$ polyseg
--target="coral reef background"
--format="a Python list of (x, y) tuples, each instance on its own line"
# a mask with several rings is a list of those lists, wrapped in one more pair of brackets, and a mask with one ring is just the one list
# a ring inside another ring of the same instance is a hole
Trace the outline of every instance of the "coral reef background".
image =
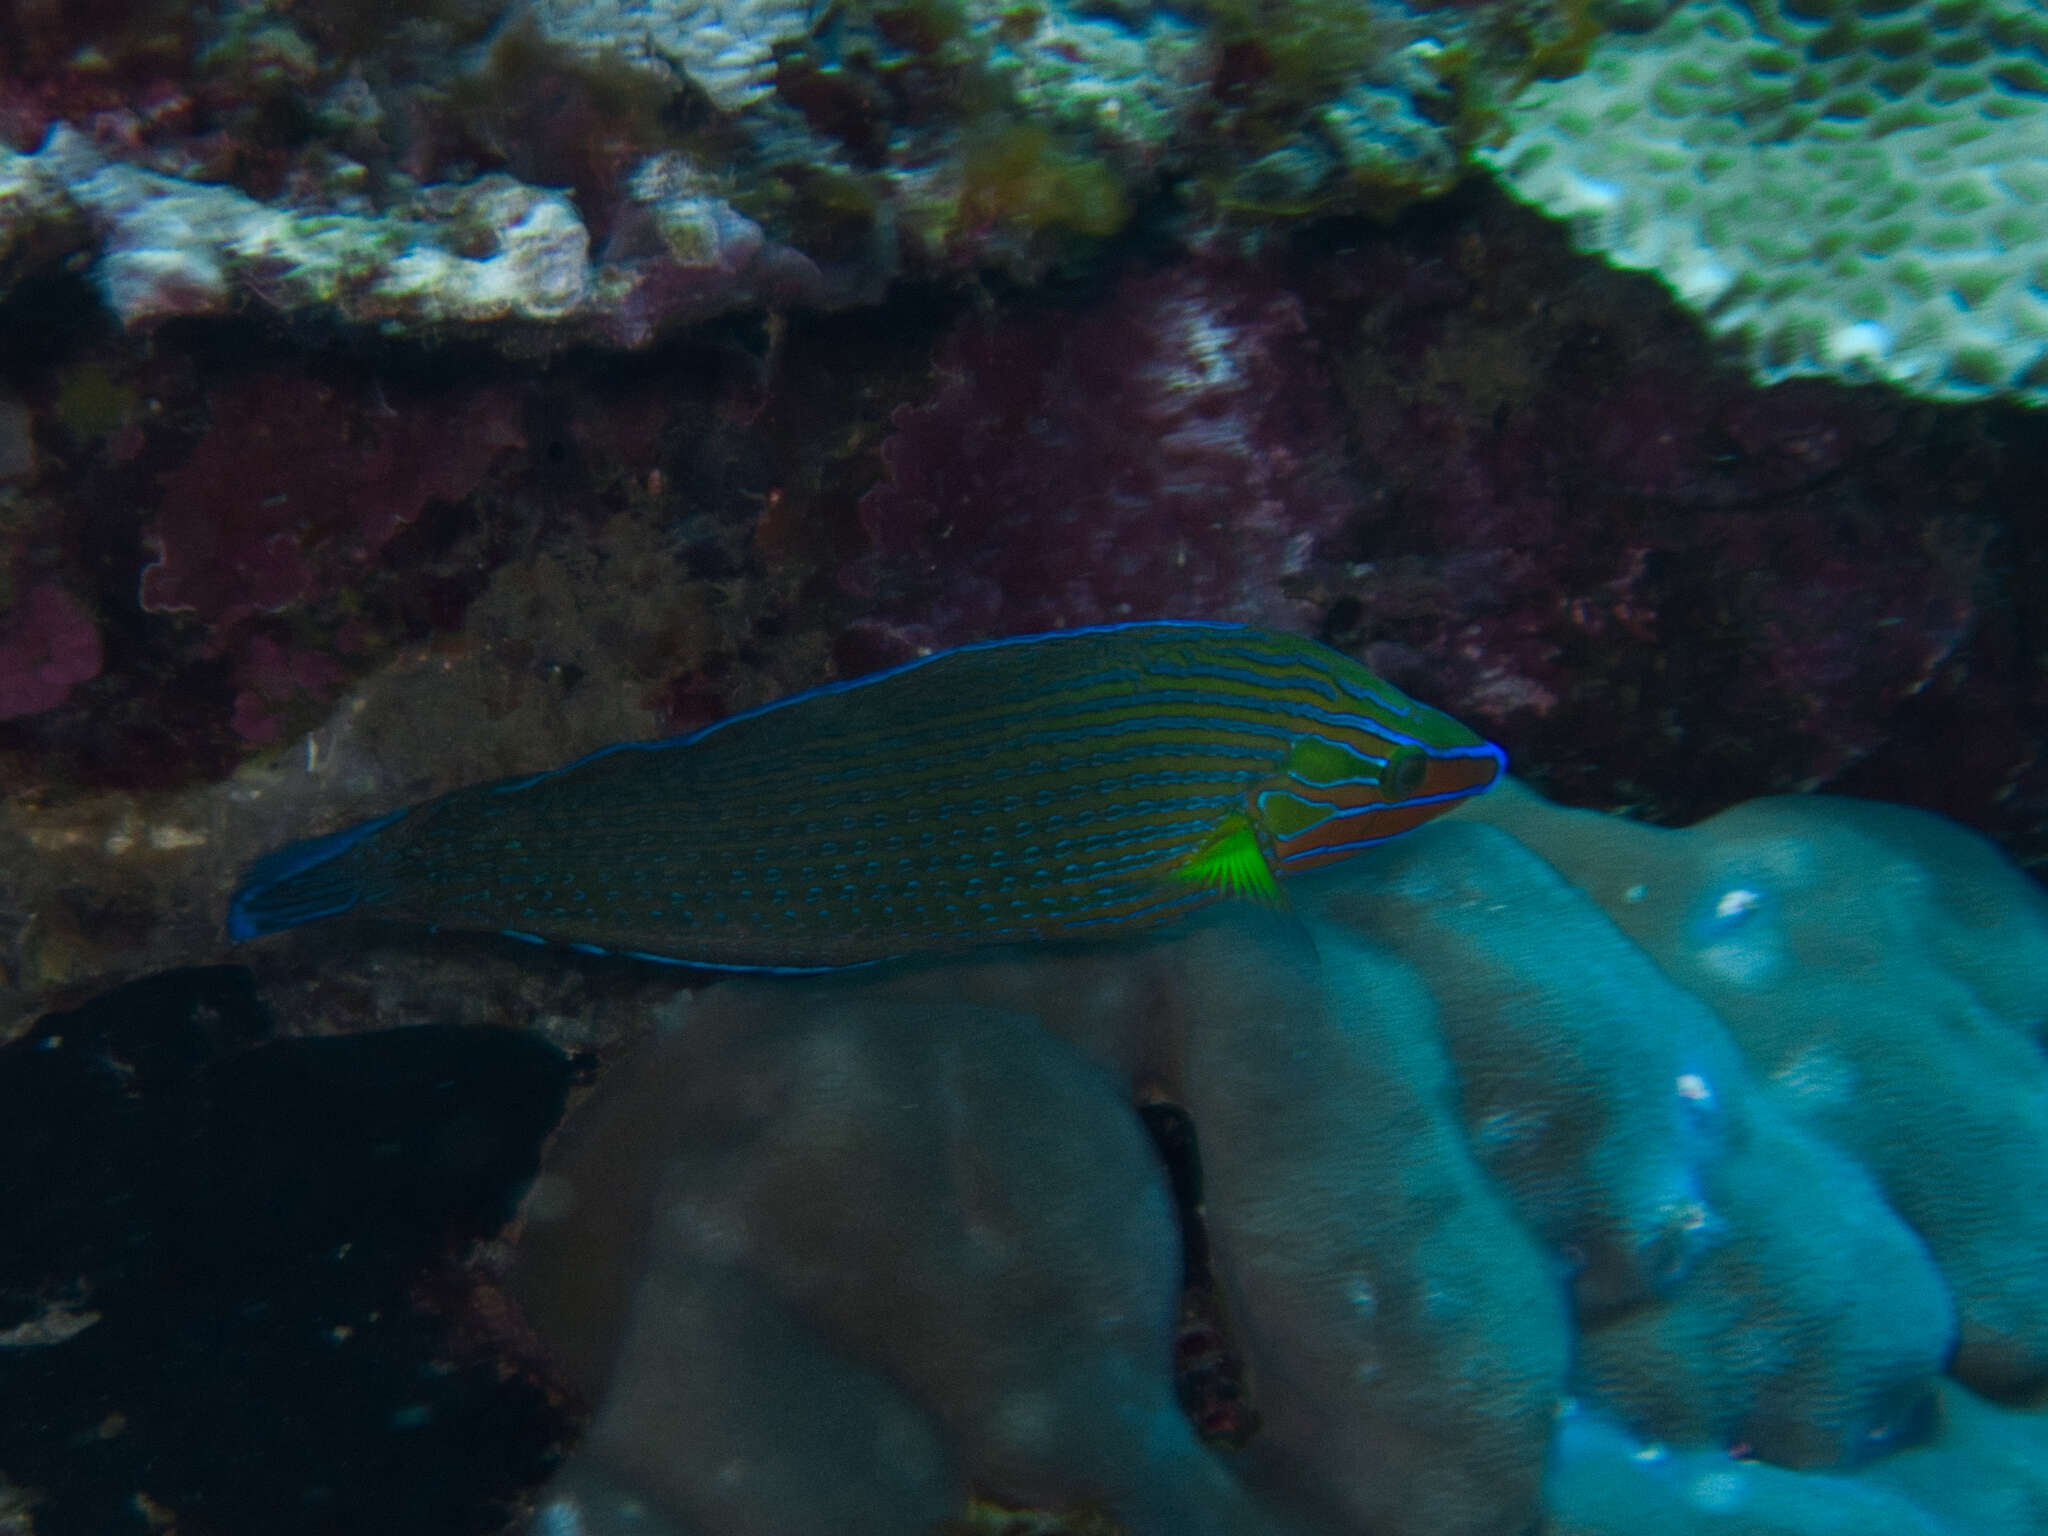
[[(338, 1493), (337, 1458), (385, 1457), (395, 1486), (447, 1477), (421, 1528), (494, 1530), (540, 1480), (592, 1408), (546, 1366), (504, 1299), (496, 1231), (554, 1113), (672, 1009), (677, 977), (487, 945), (290, 939), (225, 960), (220, 904), (238, 868), (284, 839), (622, 739), (672, 733), (813, 684), (995, 633), (1159, 615), (1242, 618), (1317, 635), (1507, 746), (1517, 773), (1557, 802), (1679, 827), (1769, 793), (1822, 791), (1942, 811), (2032, 869), (2048, 858), (2047, 483), (2039, 17), (2030, 6), (1347, 0), (901, 0), (795, 8), (779, 0), (441, 0), (12, 7), (0, 22), (0, 973), (11, 1208), (37, 1237), (0, 1281), (13, 1386), (51, 1405), (51, 1434), (0, 1439), (0, 1521), (98, 1535), (172, 1516), (217, 1530), (402, 1528)], [(2002, 1466), (2032, 1467), (2033, 1356), (2002, 1367), (1984, 1292), (1941, 1256), (1903, 1356), (1878, 1370), (1922, 1417), (1776, 1415), (1658, 1333), (1686, 1296), (1696, 1340), (1727, 1292), (1677, 1290), (1642, 1311), (1671, 1387), (1588, 1363), (1553, 1476), (1560, 1531), (1602, 1531), (1650, 1506), (1675, 1530), (1724, 1528), (1656, 1498), (1694, 1484), (1892, 1515), (1843, 1446), (1863, 1430), (2004, 1445)], [(1259, 1449), (1235, 1341), (1196, 1303), (1180, 1410), (1202, 1435)], [(260, 1180), (198, 1203), (190, 1190), (252, 1160), (317, 1171), (333, 1167), (294, 1226)], [(213, 1360), (218, 1434), (171, 1425), (145, 1358), (188, 1379)], [(1747, 1066), (1818, 1125), (1833, 1075), (1742, 1041)], [(346, 1376), (268, 1456), (269, 1405), (318, 1361)], [(1823, 1139), (1890, 1200), (1913, 1176), (1830, 1124)], [(1595, 1335), (1613, 1275), (1581, 1251), (1570, 1327)], [(387, 1144), (434, 1192), (392, 1228)], [(451, 1030), (397, 1045), (386, 1030), (515, 1023), (553, 1049)], [(465, 1423), (503, 1426), (504, 1459), (453, 1463)], [(1941, 1289), (1969, 1295), (1953, 1367), (1935, 1344)], [(326, 1155), (286, 1133), (338, 1115)], [(1586, 1241), (1535, 1222), (1548, 1263)], [(1521, 1446), (1507, 1482), (1528, 1496), (1540, 1472)], [(2010, 1512), (1956, 1514), (1974, 1536)]]
[(986, 634), (1161, 613), (1261, 619), (1315, 632), (1510, 746), (1518, 772), (1562, 799), (1680, 823), (1755, 794), (1826, 786), (1944, 809), (2032, 860), (2048, 847), (2036, 626), (2048, 563), (2032, 491), (2048, 470), (2048, 432), (2020, 408), (1947, 406), (1811, 380), (1756, 389), (1645, 281), (1583, 264), (1556, 231), (1477, 188), (1387, 226), (1321, 225), (1248, 256), (1175, 259), (1124, 246), (1084, 280), (980, 301), (919, 285), (870, 310), (730, 318), (629, 360), (573, 354), (534, 370), (458, 347), (304, 341), (240, 322), (134, 338), (112, 327), (75, 278), (39, 279), (8, 305), (0, 534), (11, 606), (0, 626), (0, 841), (13, 848), (11, 980), (26, 1007), (63, 985), (187, 960), (215, 942), (213, 903), (236, 863), (312, 822), (367, 813), (478, 777), (537, 769), (612, 740), (675, 731), (816, 682)]

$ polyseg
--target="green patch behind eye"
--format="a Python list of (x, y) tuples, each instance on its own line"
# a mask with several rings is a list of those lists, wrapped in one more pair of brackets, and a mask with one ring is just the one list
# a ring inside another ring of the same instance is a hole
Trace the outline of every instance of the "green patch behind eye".
[(1324, 822), (1337, 812), (1335, 807), (1309, 800), (1285, 791), (1271, 790), (1260, 794), (1257, 801), (1260, 820), (1275, 837), (1284, 840), (1298, 835)]
[(1377, 782), (1382, 772), (1382, 764), (1325, 739), (1311, 736), (1298, 739), (1290, 749), (1285, 766), (1286, 774), (1306, 783), (1324, 785), (1362, 779), (1368, 782)]

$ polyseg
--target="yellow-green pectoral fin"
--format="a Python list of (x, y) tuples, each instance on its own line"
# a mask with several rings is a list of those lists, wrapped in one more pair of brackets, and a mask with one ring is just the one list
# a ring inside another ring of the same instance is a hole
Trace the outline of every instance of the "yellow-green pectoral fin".
[(1245, 898), (1271, 905), (1284, 905), (1284, 900), (1265, 851), (1249, 818), (1232, 814), (1209, 843), (1171, 872), (1175, 878), (1209, 888), (1227, 897)]

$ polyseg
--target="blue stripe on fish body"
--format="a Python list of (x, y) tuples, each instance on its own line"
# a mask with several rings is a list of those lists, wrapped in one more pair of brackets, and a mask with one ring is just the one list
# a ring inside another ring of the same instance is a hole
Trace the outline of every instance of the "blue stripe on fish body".
[(971, 645), (765, 705), (675, 739), (610, 746), (556, 770), (469, 788), (273, 854), (254, 866), (229, 907), (236, 940), (341, 913), (721, 968), (809, 971), (979, 944), (1140, 931), (1227, 895), (1270, 893), (1275, 871), (1312, 866), (1407, 829), (1498, 776), (1499, 750), (1314, 641), (1220, 624), (1164, 621), (1060, 632)]

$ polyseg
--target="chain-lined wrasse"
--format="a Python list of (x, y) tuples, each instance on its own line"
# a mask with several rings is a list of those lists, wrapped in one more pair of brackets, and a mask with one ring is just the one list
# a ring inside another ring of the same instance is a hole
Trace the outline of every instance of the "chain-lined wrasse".
[(1501, 751), (1443, 713), (1412, 700), (1344, 655), (1302, 637), (1206, 621), (1156, 621), (1072, 630), (973, 644), (795, 695), (675, 738), (610, 746), (548, 773), (467, 787), (329, 835), (289, 845), (255, 864), (232, 899), (228, 927), (236, 940), (343, 914), (719, 968), (796, 971), (1027, 940), (1115, 937), (1150, 928), (1222, 898), (1278, 899), (1277, 876), (1327, 863), (1411, 829), (1494, 782), (1505, 765)]

